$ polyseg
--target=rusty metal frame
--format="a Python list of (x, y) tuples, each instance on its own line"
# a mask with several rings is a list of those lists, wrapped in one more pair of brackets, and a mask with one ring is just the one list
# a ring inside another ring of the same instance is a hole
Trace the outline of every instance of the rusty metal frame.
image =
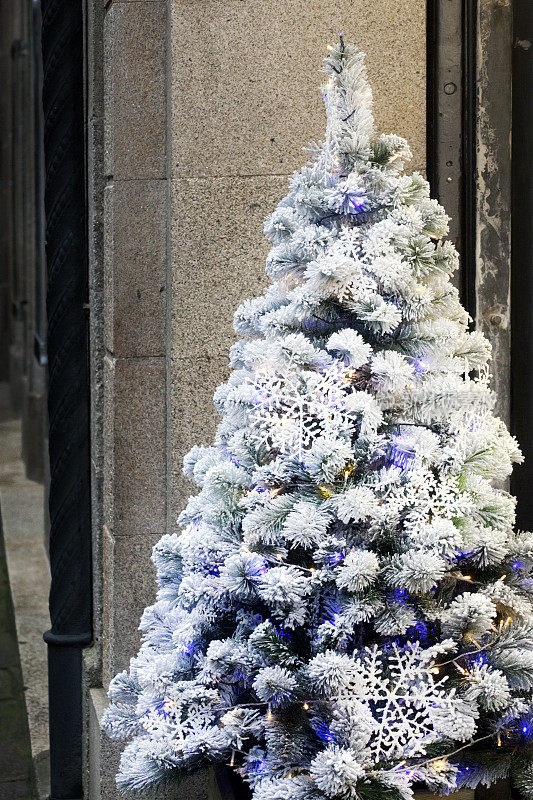
[(450, 237), (461, 254), (461, 267), (458, 283), (463, 303), (472, 317), (473, 325), (483, 331), (493, 347), (492, 375), (497, 399), (497, 414), (509, 422), (510, 348), (510, 174), (512, 11), (511, 0), (428, 0), (427, 74), (428, 78), (427, 154), (428, 174), (433, 193), (445, 207), (451, 218)]
[(496, 395), (496, 413), (509, 424), (510, 418), (510, 329), (511, 323), (510, 292), (511, 270), (511, 169), (513, 13), (512, 0), (479, 0), (477, 20), (478, 28), (476, 171), (476, 315), (477, 325), (492, 344), (492, 363), (493, 385)]
[(433, 194), (444, 206), (450, 217), (450, 237), (461, 255), (461, 271), (455, 280), (461, 291), (462, 301), (474, 320), (476, 310), (475, 295), (475, 220), (476, 108), (476, 84), (477, 0), (428, 0), (427, 43), (427, 171)]
[(462, 162), (462, 103), (463, 87), (462, 50), (462, 0), (428, 0), (427, 39), (427, 173), (433, 195), (443, 204), (450, 217), (450, 237), (457, 249), (461, 251), (462, 229), (462, 206), (461, 202), (463, 177)]

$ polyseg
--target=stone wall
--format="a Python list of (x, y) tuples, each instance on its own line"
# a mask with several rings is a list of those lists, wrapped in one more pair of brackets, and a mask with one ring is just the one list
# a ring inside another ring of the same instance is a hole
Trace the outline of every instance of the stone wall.
[[(152, 546), (164, 532), (176, 530), (175, 520), (192, 488), (181, 476), (181, 459), (192, 444), (211, 442), (216, 422), (212, 399), (214, 387), (226, 377), (233, 311), (244, 298), (258, 294), (265, 284), (264, 261), (268, 249), (262, 233), (263, 219), (287, 191), (288, 177), (307, 159), (301, 147), (323, 134), (324, 114), (318, 86), (323, 78), (318, 71), (327, 45), (339, 32), (367, 51), (378, 128), (407, 136), (415, 152), (414, 167), (424, 170), (425, 132), (425, 6), (412, 0), (399, 7), (392, 1), (369, 3), (362, 16), (355, 2), (274, 3), (270, 0), (215, 0), (209, 4), (171, 0), (89, 0), (87, 7), (89, 143), (88, 151), (92, 392), (92, 452), (95, 645), (85, 651), (87, 729), (86, 752), (87, 796), (92, 800), (119, 798), (113, 783), (120, 749), (99, 733), (108, 679), (125, 666), (139, 647), (138, 618), (155, 593), (154, 574), (149, 557)], [(173, 797), (215, 798), (208, 776), (201, 775), (183, 785)]]

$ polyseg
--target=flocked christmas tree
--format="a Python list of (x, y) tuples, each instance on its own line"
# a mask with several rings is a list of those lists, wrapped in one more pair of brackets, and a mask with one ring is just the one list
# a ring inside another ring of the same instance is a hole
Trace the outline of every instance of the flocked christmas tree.
[(250, 783), (255, 800), (409, 799), (417, 783), (443, 793), (510, 775), (528, 798), (533, 796), (533, 761), (529, 761), (533, 728), (533, 534), (513, 534), (515, 500), (490, 482), (505, 479), (520, 456), (516, 443), (493, 413), (488, 371), (489, 345), (479, 332), (468, 330), (468, 317), (449, 278), (459, 263), (453, 245), (443, 241), (448, 219), (420, 174), (401, 174), (410, 149), (400, 136), (375, 134), (363, 55), (341, 39), (325, 60), (327, 127), (324, 144), (314, 147), (313, 161), (292, 178), (291, 190), (266, 223), (265, 232), (273, 244), (266, 266), (272, 283), (261, 297), (244, 303), (235, 314), (235, 330), (245, 338), (231, 349), (232, 375), (214, 396), (222, 418), (213, 447), (194, 447), (185, 460), (185, 471), (201, 488), (180, 517), (183, 533), (164, 536), (153, 551), (160, 586), (157, 601), (143, 616), (144, 645), (128, 671), (113, 679), (105, 727), (112, 737), (131, 739), (124, 751), (118, 781), (123, 788), (140, 789), (211, 763), (228, 763)]

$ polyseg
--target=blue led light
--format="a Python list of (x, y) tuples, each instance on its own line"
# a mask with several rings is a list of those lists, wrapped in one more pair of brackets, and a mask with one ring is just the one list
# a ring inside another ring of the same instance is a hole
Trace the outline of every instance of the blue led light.
[(391, 439), (387, 462), (389, 467), (395, 467), (403, 472), (409, 469), (414, 459), (415, 455), (409, 444), (403, 441), (401, 437), (399, 436)]
[(314, 726), (316, 735), (321, 741), (328, 742), (335, 742), (336, 740), (334, 735), (324, 723), (319, 722)]
[(167, 698), (162, 699), (164, 700), (159, 701), (156, 705), (155, 709), (157, 714), (165, 718), (165, 719), (169, 717), (171, 713), (171, 709), (170, 702)]
[(409, 639), (415, 636), (415, 641), (418, 641), (422, 643), (426, 641), (428, 636), (428, 629), (426, 624), (420, 619), (415, 625), (410, 627), (407, 632)]
[(330, 552), (325, 555), (324, 560), (328, 565), (336, 565), (344, 558), (344, 554), (340, 552)]
[(413, 367), (415, 375), (426, 374), (428, 367), (425, 361), (421, 359), (416, 359), (413, 363)]
[(250, 762), (249, 763), (250, 768), (255, 772), (260, 774), (267, 770), (268, 766), (267, 762), (261, 759), (257, 759)]
[(329, 622), (335, 624), (341, 613), (341, 608), (338, 603), (329, 603), (329, 606), (327, 610), (329, 613)]

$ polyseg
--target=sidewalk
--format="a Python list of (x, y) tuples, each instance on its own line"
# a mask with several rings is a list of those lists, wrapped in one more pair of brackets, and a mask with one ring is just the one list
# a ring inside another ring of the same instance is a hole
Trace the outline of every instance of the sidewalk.
[(15, 623), (10, 591), (2, 532), (0, 527), (0, 722), (0, 800), (35, 800), (36, 793), (30, 741)]
[[(0, 706), (0, 800), (45, 798), (48, 792), (48, 717), (47, 654), (42, 634), (49, 627), (48, 598), (50, 575), (44, 544), (44, 494), (42, 485), (27, 479), (21, 459), (21, 423), (9, 414), (4, 385), (0, 384), (0, 510), (5, 551), (0, 554), (3, 569), (2, 584), (4, 605), (0, 611), (1, 625), (0, 700), (9, 704)], [(4, 716), (9, 708), (13, 714), (13, 731)], [(15, 782), (27, 780), (23, 794), (23, 787)], [(8, 783), (13, 774), (15, 783)], [(12, 755), (11, 746), (19, 756)], [(30, 773), (24, 771), (29, 763)], [(13, 680), (13, 675), (21, 678)]]

